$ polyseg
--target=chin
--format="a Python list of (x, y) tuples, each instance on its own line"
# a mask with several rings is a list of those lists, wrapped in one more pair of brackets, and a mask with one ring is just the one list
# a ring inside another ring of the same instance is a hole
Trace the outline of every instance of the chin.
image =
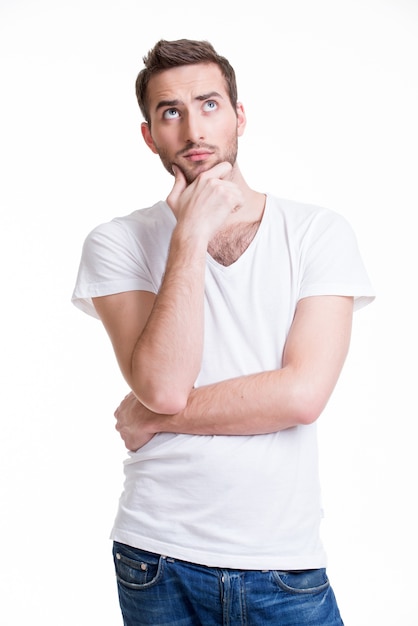
[(213, 162), (204, 161), (196, 162), (194, 167), (186, 171), (182, 168), (181, 168), (188, 184), (190, 184), (201, 174), (211, 169), (221, 162), (220, 160), (217, 160)]

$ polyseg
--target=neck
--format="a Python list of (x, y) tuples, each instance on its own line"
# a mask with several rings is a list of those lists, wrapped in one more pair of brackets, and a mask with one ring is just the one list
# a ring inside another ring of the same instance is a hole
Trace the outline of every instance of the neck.
[(242, 174), (237, 163), (235, 163), (231, 173), (231, 178), (230, 180), (239, 186), (244, 196), (244, 203), (241, 209), (232, 214), (227, 221), (227, 225), (245, 222), (258, 222), (261, 220), (264, 210), (266, 198), (265, 194), (256, 191), (249, 187)]
[(264, 210), (266, 198), (265, 194), (255, 191), (248, 186), (241, 173), (237, 165), (235, 164), (231, 174), (230, 180), (239, 186), (244, 196), (244, 203), (242, 207), (231, 215), (219, 231), (215, 235), (209, 243), (208, 250), (209, 254), (219, 263), (225, 266), (228, 266), (235, 262), (245, 251), (251, 243), (256, 234), (262, 218)]

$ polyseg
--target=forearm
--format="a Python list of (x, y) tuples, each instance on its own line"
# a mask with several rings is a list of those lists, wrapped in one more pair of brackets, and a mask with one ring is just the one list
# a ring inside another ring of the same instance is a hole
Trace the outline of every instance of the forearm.
[(307, 384), (303, 390), (300, 381), (296, 383), (297, 377), (291, 369), (284, 368), (280, 370), (261, 373), (224, 381), (192, 390), (186, 408), (173, 415), (149, 414), (147, 428), (153, 432), (169, 432), (202, 435), (249, 435), (275, 432), (298, 425), (312, 423), (320, 414), (325, 406), (328, 395), (315, 392), (315, 388)]
[(132, 357), (132, 388), (144, 404), (162, 413), (171, 413), (185, 406), (188, 397), (198, 374), (201, 364), (203, 341), (204, 307), (204, 286), (206, 251), (207, 244), (196, 236), (192, 236), (182, 227), (177, 226), (173, 234), (165, 272), (160, 289), (147, 322), (135, 346)]
[(261, 373), (228, 380), (199, 388), (192, 391), (185, 409), (173, 415), (156, 414), (146, 408), (131, 393), (124, 399), (115, 413), (117, 420), (117, 429), (129, 450), (138, 450), (157, 433), (166, 432), (197, 435), (257, 435), (277, 432), (294, 426), (310, 424), (319, 416), (326, 403), (327, 394), (319, 394), (317, 388), (308, 384), (304, 390), (295, 383), (294, 374), (289, 367), (281, 370)]

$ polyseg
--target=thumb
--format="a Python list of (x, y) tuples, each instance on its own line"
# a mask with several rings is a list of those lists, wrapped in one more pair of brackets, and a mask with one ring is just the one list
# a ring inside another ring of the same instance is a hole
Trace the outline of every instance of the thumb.
[(183, 173), (179, 167), (173, 164), (172, 169), (175, 178), (173, 187), (170, 193), (167, 198), (167, 202), (172, 210), (175, 212), (178, 200), (181, 195), (187, 186), (187, 182), (185, 177)]

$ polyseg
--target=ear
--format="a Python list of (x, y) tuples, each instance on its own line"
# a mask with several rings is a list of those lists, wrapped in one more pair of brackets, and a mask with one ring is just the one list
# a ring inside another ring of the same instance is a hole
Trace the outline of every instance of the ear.
[(242, 136), (244, 132), (246, 125), (246, 115), (244, 109), (243, 104), (239, 102), (238, 101), (236, 106), (237, 114), (237, 132), (238, 136)]
[(155, 146), (151, 133), (148, 123), (142, 121), (141, 126), (141, 132), (145, 142), (150, 149), (151, 149), (154, 154), (157, 154), (158, 152)]

